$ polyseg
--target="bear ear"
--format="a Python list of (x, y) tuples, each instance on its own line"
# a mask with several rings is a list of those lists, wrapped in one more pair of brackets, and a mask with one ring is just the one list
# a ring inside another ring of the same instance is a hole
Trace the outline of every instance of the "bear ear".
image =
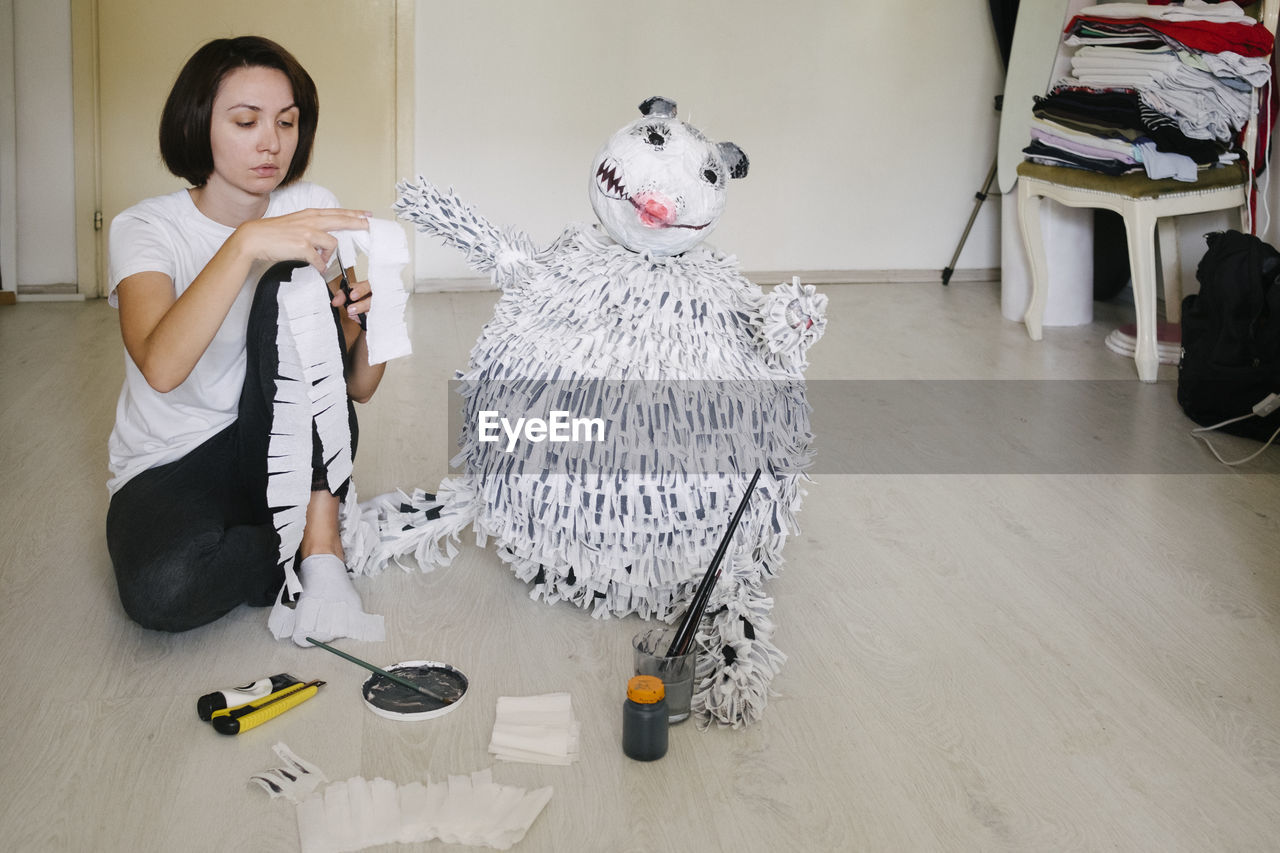
[(719, 152), (726, 165), (730, 169), (730, 178), (743, 178), (748, 174), (749, 161), (745, 153), (735, 144), (731, 142), (720, 142), (717, 146)]
[(676, 103), (661, 96), (656, 96), (646, 99), (639, 107), (640, 111), (642, 115), (649, 116), (666, 117), (668, 118), (676, 116)]

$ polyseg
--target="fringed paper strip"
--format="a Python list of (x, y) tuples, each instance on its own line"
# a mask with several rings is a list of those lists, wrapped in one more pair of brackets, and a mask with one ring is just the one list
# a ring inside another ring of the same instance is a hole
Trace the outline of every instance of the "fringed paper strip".
[[(277, 338), (279, 366), (268, 455), (267, 500), (279, 538), (279, 560), (287, 578), (268, 619), (268, 627), (278, 639), (304, 629), (289, 604), (302, 590), (293, 562), (302, 540), (312, 483), (313, 425), (319, 438), (329, 489), (335, 493), (352, 478), (351, 437), (341, 341), (332, 315), (331, 296), (323, 278), (312, 266), (299, 267), (278, 289), (279, 320)], [(348, 247), (346, 258), (353, 258), (355, 246), (367, 253), (373, 297), (366, 339), (372, 364), (411, 353), (403, 317), (407, 296), (400, 280), (400, 270), (408, 260), (407, 241), (401, 227), (392, 221), (370, 220), (370, 231), (339, 232), (339, 243)], [(340, 512), (341, 534), (347, 565), (358, 572), (379, 555), (376, 520), (362, 516), (351, 484)], [(381, 638), (381, 618), (332, 607), (306, 614), (318, 632), (358, 638)]]
[(353, 574), (370, 574), (369, 567), (372, 562), (378, 559), (381, 549), (378, 511), (362, 506), (358, 501), (354, 477), (348, 484), (347, 492), (340, 507), (341, 540), (348, 567)]
[(363, 573), (376, 574), (393, 562), (406, 572), (414, 569), (402, 560), (412, 555), (416, 560), (418, 569), (424, 572), (449, 564), (458, 553), (459, 535), (473, 521), (472, 502), (451, 487), (462, 482), (447, 479), (441, 483), (439, 496), (416, 489), (411, 497), (400, 491), (378, 497), (361, 505), (363, 517), (373, 519), (377, 527), (378, 541), (374, 554), (362, 567)]
[(379, 777), (370, 781), (358, 776), (332, 784), (300, 803), (296, 810), (302, 853), (343, 853), (391, 843), (413, 844), (433, 841), (506, 850), (520, 841), (552, 796), (552, 787), (531, 790), (494, 783), (490, 769), (466, 775), (450, 775), (444, 782), (414, 782), (400, 786)]
[(317, 766), (299, 757), (284, 742), (278, 742), (272, 749), (283, 763), (283, 767), (268, 770), (250, 777), (250, 781), (259, 785), (274, 799), (283, 796), (297, 804), (311, 794), (321, 783), (330, 781)]
[(399, 223), (370, 218), (368, 231), (354, 230), (337, 232), (343, 260), (354, 259), (355, 249), (364, 253), (369, 261), (367, 275), (373, 297), (367, 317), (366, 339), (370, 364), (377, 364), (411, 354), (412, 347), (408, 337), (404, 314), (409, 294), (404, 287), (400, 272), (410, 260), (407, 238)]
[(274, 508), (274, 523), (280, 543), (279, 561), (285, 568), (286, 584), (281, 594), (295, 597), (302, 591), (292, 562), (301, 542), (312, 477), (311, 466), (312, 450), (311, 409), (303, 362), (285, 307), (281, 303), (277, 342), (278, 361), (275, 399), (268, 457), (267, 505)]
[[(333, 318), (328, 288), (319, 273), (308, 266), (296, 269), (290, 281), (279, 288), (280, 316), (291, 334), (298, 353), (310, 405), (310, 414), (320, 440), (329, 489), (335, 493), (352, 474), (350, 422), (341, 348)], [(302, 467), (310, 470), (310, 448)]]
[[(679, 617), (724, 533), (742, 489), (756, 466), (765, 470), (732, 546), (732, 572), (727, 572), (700, 640), (707, 652), (699, 713), (725, 724), (740, 725), (758, 718), (783, 655), (772, 645), (771, 600), (759, 592), (761, 582), (781, 569), (785, 541), (794, 532), (813, 444), (803, 378), (806, 351), (824, 331), (826, 298), (795, 280), (767, 296), (740, 274), (736, 260), (701, 245), (672, 258), (631, 251), (591, 230), (571, 226), (550, 248), (534, 252), (517, 232), (502, 233), (457, 199), (420, 179), (401, 185), (397, 214), (464, 251), (474, 268), (490, 271), (503, 294), (460, 375), (463, 412), (459, 475), (445, 481), (429, 512), (380, 512), (383, 552), (379, 566), (413, 553), (425, 569), (451, 560), (457, 535), (470, 523), (481, 546), (490, 536), (516, 576), (532, 585), (531, 597), (589, 607), (597, 618), (632, 613), (670, 621)], [(614, 433), (607, 441), (564, 444), (480, 440), (480, 413), (542, 417), (558, 409), (600, 417)]]
[(279, 323), (277, 340), (278, 374), (271, 436), (269, 440), (267, 498), (279, 539), (279, 562), (284, 568), (286, 581), (268, 618), (268, 627), (277, 639), (294, 634), (295, 615), (288, 604), (303, 591), (293, 563), (301, 543), (312, 481), (312, 423), (319, 435), (329, 486), (334, 492), (352, 475), (351, 440), (341, 348), (332, 316), (329, 291), (321, 275), (308, 265), (295, 270), (289, 282), (283, 282), (278, 290)]

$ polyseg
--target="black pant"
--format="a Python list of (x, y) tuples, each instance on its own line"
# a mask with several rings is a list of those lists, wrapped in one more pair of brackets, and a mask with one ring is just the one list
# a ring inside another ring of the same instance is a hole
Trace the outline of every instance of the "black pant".
[[(111, 499), (107, 519), (107, 544), (116, 575), (120, 599), (128, 616), (144, 627), (178, 632), (214, 621), (244, 602), (259, 607), (273, 603), (284, 577), (271, 510), (266, 504), (267, 457), (277, 377), (277, 289), (299, 263), (280, 263), (268, 270), (257, 285), (248, 327), (246, 375), (236, 421), (178, 460), (144, 471), (127, 482)], [(313, 423), (312, 489), (327, 489), (327, 478)], [(354, 408), (348, 399), (353, 455), (358, 431)], [(335, 346), (341, 347), (341, 333), (335, 310)], [(345, 482), (337, 494), (345, 494)]]

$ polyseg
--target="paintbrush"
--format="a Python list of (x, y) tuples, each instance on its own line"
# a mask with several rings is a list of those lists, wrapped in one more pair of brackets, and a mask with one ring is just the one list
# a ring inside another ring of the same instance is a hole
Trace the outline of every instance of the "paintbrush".
[(453, 700), (447, 699), (407, 679), (393, 674), (374, 665), (328, 645), (311, 637), (306, 637), (307, 641), (389, 680), (445, 705), (451, 704)]
[(688, 652), (712, 591), (721, 573), (720, 567), (737, 526), (747, 506), (762, 471), (758, 467), (753, 475), (704, 576), (694, 594), (690, 606), (677, 630), (676, 634), (666, 653), (667, 657), (683, 655)]

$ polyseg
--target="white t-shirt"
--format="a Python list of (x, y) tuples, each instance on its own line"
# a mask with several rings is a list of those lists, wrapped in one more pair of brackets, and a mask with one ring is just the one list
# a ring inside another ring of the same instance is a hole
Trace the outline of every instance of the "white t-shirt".
[[(261, 261), (254, 264), (244, 285), (211, 343), (182, 384), (165, 394), (153, 389), (125, 350), (125, 381), (118, 400), (115, 426), (109, 438), (110, 479), (107, 485), (111, 495), (140, 472), (178, 459), (235, 421), (245, 375), (247, 327), (256, 282), (271, 264)], [(145, 200), (115, 216), (109, 232), (109, 304), (118, 308), (117, 288), (122, 280), (137, 273), (152, 271), (170, 276), (179, 297), (232, 234), (232, 228), (209, 219), (197, 209), (187, 189)], [(340, 206), (329, 190), (307, 182), (296, 182), (272, 192), (265, 217), (275, 217), (308, 208), (326, 208)]]

